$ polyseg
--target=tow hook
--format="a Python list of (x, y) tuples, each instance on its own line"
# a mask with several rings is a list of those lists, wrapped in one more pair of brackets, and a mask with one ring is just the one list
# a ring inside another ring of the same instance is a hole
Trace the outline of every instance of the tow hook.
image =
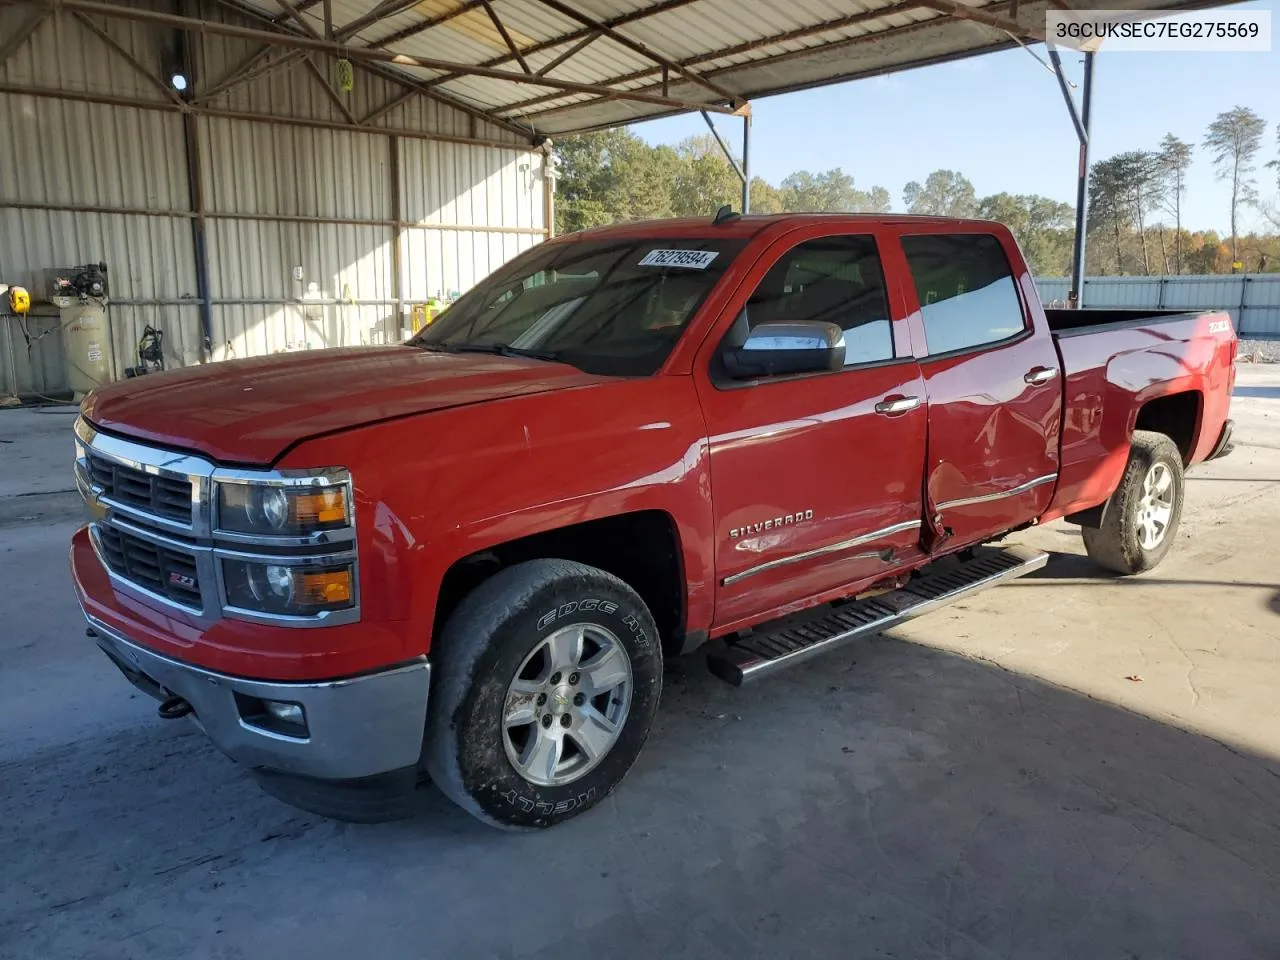
[(176, 719), (184, 717), (193, 712), (193, 707), (185, 698), (175, 695), (167, 698), (158, 707), (158, 715), (164, 719)]

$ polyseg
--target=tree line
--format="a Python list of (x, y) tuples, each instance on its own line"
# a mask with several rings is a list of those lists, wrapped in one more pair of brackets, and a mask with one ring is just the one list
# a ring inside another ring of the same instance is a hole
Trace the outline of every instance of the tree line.
[[(1187, 173), (1195, 159), (1195, 147), (1170, 133), (1154, 151), (1129, 151), (1095, 163), (1090, 173), (1087, 272), (1093, 275), (1232, 272), (1234, 262), (1251, 271), (1280, 270), (1280, 205), (1260, 199), (1257, 166), (1266, 132), (1266, 122), (1247, 108), (1237, 107), (1216, 117), (1202, 141), (1219, 177), (1231, 182), (1230, 237), (1185, 227), (1182, 220)], [(626, 220), (709, 215), (722, 205), (741, 206), (741, 178), (711, 135), (690, 137), (675, 145), (650, 145), (628, 129), (621, 128), (565, 138), (554, 145), (561, 162), (557, 191), (556, 226), (558, 234)], [(955, 170), (939, 170), (903, 186), (899, 205), (884, 186), (860, 187), (852, 176), (839, 167), (819, 172), (799, 170), (774, 185), (757, 176), (751, 179), (751, 212), (891, 212), (993, 219), (1010, 226), (1037, 276), (1063, 276), (1070, 271), (1074, 233), (1074, 206), (1039, 195), (1000, 193), (979, 197), (972, 182)], [(1271, 229), (1240, 236), (1236, 225), (1246, 209), (1258, 210)], [(1280, 156), (1264, 165), (1274, 170), (1280, 191)], [(1280, 125), (1275, 141), (1280, 155)]]
[[(1124, 152), (1093, 164), (1090, 174), (1088, 223), (1091, 270), (1106, 274), (1196, 274), (1244, 271), (1261, 272), (1280, 270), (1280, 209), (1274, 199), (1265, 201), (1259, 191), (1258, 162), (1263, 152), (1267, 128), (1264, 119), (1247, 107), (1237, 106), (1218, 115), (1208, 126), (1200, 145), (1213, 165), (1216, 178), (1230, 184), (1229, 214), (1230, 234), (1223, 239), (1214, 231), (1189, 231), (1183, 226), (1182, 213), (1188, 171), (1196, 161), (1196, 146), (1169, 132), (1155, 149)], [(1246, 210), (1258, 211), (1267, 228), (1242, 235), (1238, 226)], [(1274, 184), (1280, 192), (1280, 128), (1277, 124), (1275, 141), (1277, 156), (1263, 166), (1275, 171)]]

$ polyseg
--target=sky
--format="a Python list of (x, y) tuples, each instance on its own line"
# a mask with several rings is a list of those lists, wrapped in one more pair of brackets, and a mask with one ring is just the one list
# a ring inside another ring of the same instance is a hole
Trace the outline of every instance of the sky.
[[(1055, 77), (1026, 50), (1016, 49), (980, 57), (755, 101), (750, 150), (751, 172), (775, 184), (798, 167), (815, 171), (839, 167), (853, 176), (857, 187), (886, 186), (900, 210), (902, 185), (940, 168), (958, 170), (973, 182), (979, 196), (999, 192), (1042, 194), (1075, 205), (1077, 138)], [(1248, 106), (1268, 122), (1257, 177), (1262, 197), (1277, 198), (1276, 171), (1261, 165), (1278, 157), (1277, 126), (1280, 122), (1280, 0), (1236, 4), (1235, 9), (1273, 11), (1273, 51), (1254, 53), (1106, 52), (1105, 42), (1094, 62), (1091, 160), (1104, 159), (1125, 150), (1154, 150), (1167, 132), (1197, 146), (1184, 200), (1184, 226), (1228, 233), (1230, 186), (1215, 178), (1211, 156), (1199, 146), (1211, 120), (1236, 105)], [(674, 143), (687, 136), (707, 132), (703, 118), (696, 114), (636, 124), (632, 129), (650, 143)], [(740, 144), (741, 120), (711, 115), (731, 144)], [(1080, 84), (1083, 56), (1062, 48), (1061, 54), (1068, 77)], [(1241, 218), (1242, 231), (1263, 226), (1261, 217), (1251, 210)], [(1041, 46), (1030, 48), (1045, 60)]]

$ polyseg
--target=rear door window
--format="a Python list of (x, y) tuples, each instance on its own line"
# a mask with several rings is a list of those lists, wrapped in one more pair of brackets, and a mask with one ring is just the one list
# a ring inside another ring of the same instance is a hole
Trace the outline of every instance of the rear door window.
[(1018, 335), (1026, 328), (1026, 321), (1007, 256), (996, 236), (981, 234), (931, 235), (902, 236), (901, 241), (915, 285), (923, 319), (929, 355), (943, 354), (998, 343)]

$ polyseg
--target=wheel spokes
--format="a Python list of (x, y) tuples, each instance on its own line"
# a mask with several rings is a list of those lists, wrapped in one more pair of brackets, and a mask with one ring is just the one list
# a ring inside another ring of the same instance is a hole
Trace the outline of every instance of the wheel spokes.
[(584, 646), (584, 629), (580, 627), (558, 632), (547, 638), (546, 645), (553, 673), (576, 669), (581, 659)]
[(504, 748), (511, 767), (532, 784), (554, 786), (573, 782), (594, 768), (616, 744), (625, 724), (630, 707), (632, 675), (631, 661), (619, 638), (600, 623), (568, 623), (543, 637), (529, 652), (508, 685), (500, 721)]
[(528, 774), (545, 782), (552, 781), (560, 762), (562, 747), (561, 738), (547, 732), (540, 726), (535, 726), (529, 741), (520, 760), (520, 765)]
[(1150, 509), (1149, 518), (1161, 532), (1167, 527), (1172, 513), (1172, 507), (1162, 502), (1156, 502)]
[(612, 746), (618, 735), (619, 727), (593, 707), (588, 705), (581, 710), (582, 722), (581, 726), (573, 730), (570, 735), (583, 754), (592, 762), (601, 756)]
[(1170, 471), (1162, 465), (1153, 472), (1153, 488), (1155, 495), (1164, 500), (1164, 494), (1169, 491), (1172, 484), (1172, 476)]
[(603, 649), (588, 661), (579, 666), (584, 692), (593, 697), (610, 691), (628, 680), (630, 674), (629, 664), (624, 653), (617, 645)]
[(526, 725), (535, 722), (537, 715), (537, 698), (541, 691), (541, 685), (535, 681), (516, 678), (509, 690), (504, 713), (504, 725), (509, 728)]

